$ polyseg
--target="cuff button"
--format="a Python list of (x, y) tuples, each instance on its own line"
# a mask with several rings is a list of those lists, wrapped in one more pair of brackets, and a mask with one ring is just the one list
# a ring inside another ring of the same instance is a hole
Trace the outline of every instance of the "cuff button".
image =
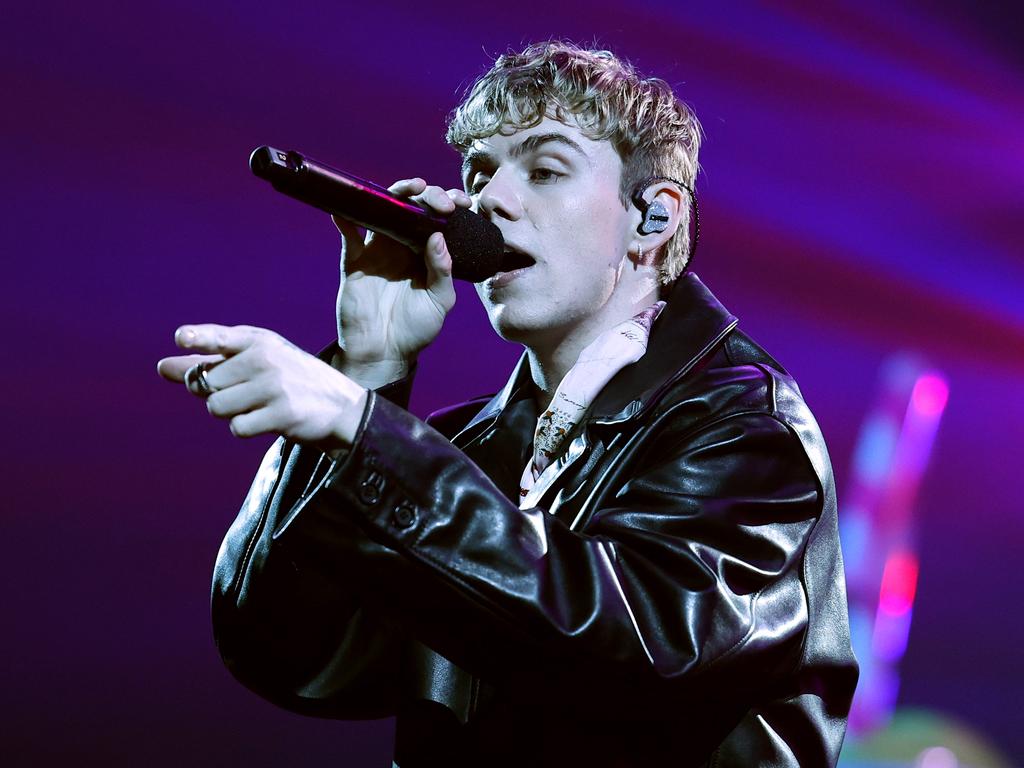
[(364, 504), (373, 505), (379, 501), (381, 496), (381, 492), (378, 486), (368, 481), (364, 481), (361, 485), (359, 491), (359, 498)]
[(396, 527), (405, 529), (414, 525), (417, 520), (417, 513), (415, 508), (411, 505), (407, 503), (403, 503), (394, 509), (392, 515), (392, 521)]

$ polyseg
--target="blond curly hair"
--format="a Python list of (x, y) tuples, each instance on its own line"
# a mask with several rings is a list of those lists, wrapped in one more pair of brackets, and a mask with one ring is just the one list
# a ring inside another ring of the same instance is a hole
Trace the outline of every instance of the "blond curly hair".
[[(485, 74), (475, 81), (458, 107), (449, 116), (446, 141), (460, 152), (466, 152), (474, 141), (494, 135), (503, 128), (523, 129), (538, 125), (546, 115), (565, 122), (569, 114), (588, 138), (611, 141), (624, 163), (619, 197), (627, 208), (638, 185), (653, 177), (677, 179), (693, 190), (699, 168), (698, 155), (703, 130), (692, 110), (676, 97), (671, 87), (661, 78), (642, 78), (630, 63), (606, 50), (587, 49), (560, 39), (531, 44), (519, 53), (510, 52), (499, 57)], [(685, 269), (690, 255), (690, 205), (686, 205), (677, 231), (664, 247), (659, 264), (659, 279), (664, 285), (672, 282)], [(688, 199), (690, 192), (681, 190)]]

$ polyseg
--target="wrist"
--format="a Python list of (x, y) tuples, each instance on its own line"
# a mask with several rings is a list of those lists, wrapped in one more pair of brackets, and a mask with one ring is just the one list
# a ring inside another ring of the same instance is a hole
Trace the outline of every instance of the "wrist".
[(416, 359), (404, 360), (354, 361), (346, 357), (344, 352), (336, 352), (331, 361), (331, 366), (366, 389), (377, 389), (408, 376)]
[(333, 458), (349, 449), (355, 441), (369, 400), (369, 391), (353, 381), (349, 381), (347, 387), (342, 391), (339, 406), (339, 413), (326, 440), (322, 442), (321, 449)]

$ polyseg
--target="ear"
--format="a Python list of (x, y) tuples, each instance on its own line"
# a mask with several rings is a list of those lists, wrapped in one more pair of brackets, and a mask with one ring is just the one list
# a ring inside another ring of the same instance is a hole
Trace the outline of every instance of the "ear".
[(683, 206), (687, 205), (686, 192), (670, 181), (657, 180), (635, 194), (633, 198), (635, 209), (634, 215), (636, 227), (632, 240), (631, 253), (643, 254), (641, 262), (655, 267), (659, 260), (660, 249), (675, 233), (680, 223)]

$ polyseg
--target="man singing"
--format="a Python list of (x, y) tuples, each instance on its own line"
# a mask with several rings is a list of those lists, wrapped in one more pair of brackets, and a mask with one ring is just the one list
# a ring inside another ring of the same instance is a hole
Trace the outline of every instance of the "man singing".
[(446, 139), (461, 153), (464, 189), (446, 191), (414, 178), (391, 189), (441, 214), (468, 206), (497, 225), (519, 266), (476, 285), (496, 333), (525, 347), (522, 358), (499, 394), (437, 412), (424, 423), (405, 411), (418, 352), (434, 340), (456, 299), (444, 236), (434, 233), (422, 255), (337, 219), (343, 238), (342, 282), (338, 298), (338, 344), (314, 358), (266, 329), (199, 324), (177, 329), (176, 344), (196, 353), (160, 361), (161, 374), (187, 384), (236, 435), (278, 434), (216, 559), (212, 612), (218, 647), (233, 675), (260, 695), (297, 712), (336, 718), (397, 717), (395, 761), (400, 766), (834, 766), (858, 672), (850, 647), (832, 472), (821, 434), (792, 377), (737, 327), (735, 319), (688, 268), (700, 132), (696, 118), (661, 79), (643, 79), (613, 54), (553, 41), (500, 57), (452, 115)]

